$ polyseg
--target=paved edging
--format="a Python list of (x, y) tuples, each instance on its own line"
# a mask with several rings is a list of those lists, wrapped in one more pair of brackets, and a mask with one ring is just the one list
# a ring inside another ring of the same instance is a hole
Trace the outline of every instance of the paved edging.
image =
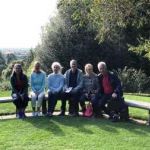
[[(0, 116), (0, 120), (6, 120), (17, 119), (16, 116), (16, 114), (11, 114), (13, 115), (6, 115)], [(130, 117), (131, 122), (141, 125), (146, 125), (147, 123), (147, 121), (146, 120), (142, 120), (131, 118)], [(29, 117), (33, 117), (32, 114), (33, 113), (26, 113), (26, 116)], [(56, 116), (61, 112), (54, 112), (53, 115)], [(104, 116), (104, 118), (109, 118), (106, 116)], [(68, 113), (67, 111), (66, 115), (67, 117)], [(45, 117), (41, 115), (41, 116), (38, 117)], [(81, 112), (80, 115), (82, 114)]]

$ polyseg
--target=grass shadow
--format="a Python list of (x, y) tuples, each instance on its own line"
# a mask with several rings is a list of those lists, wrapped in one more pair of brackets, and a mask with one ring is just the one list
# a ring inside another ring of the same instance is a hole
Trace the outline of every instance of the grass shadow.
[(67, 116), (63, 117), (58, 117), (52, 118), (57, 122), (65, 126), (70, 126), (78, 129), (79, 131), (84, 132), (89, 134), (93, 134), (94, 132), (88, 128), (86, 127), (89, 126), (95, 126), (101, 129), (102, 130), (106, 130), (104, 131), (109, 132), (117, 134), (119, 131), (118, 129), (122, 130), (123, 129), (127, 130), (127, 131), (135, 133), (133, 134), (144, 135), (148, 135), (149, 131), (150, 133), (150, 128), (149, 126), (136, 124), (135, 122), (118, 122), (114, 123), (107, 119), (101, 118), (102, 119), (89, 118), (79, 117), (75, 118)]
[[(64, 136), (68, 133), (65, 132), (67, 131), (66, 128), (71, 127), (74, 131), (76, 130), (86, 135), (91, 134), (95, 134), (95, 127), (101, 129), (99, 130), (96, 129), (96, 132), (101, 132), (101, 130), (103, 130), (109, 133), (117, 134), (123, 131), (124, 130), (128, 130), (126, 131), (131, 132), (137, 135), (143, 135), (147, 136), (150, 131), (150, 127), (149, 126), (136, 124), (135, 122), (121, 122), (113, 123), (109, 120), (104, 118), (97, 119), (93, 118), (77, 117), (63, 116), (65, 117), (56, 116), (54, 116), (50, 118), (48, 117), (29, 117), (23, 120), (25, 122), (27, 122), (31, 124), (38, 129), (40, 129), (48, 131), (57, 136)], [(0, 120), (3, 122), (10, 121), (10, 119), (6, 120)]]
[(35, 127), (39, 129), (45, 130), (52, 133), (53, 134), (59, 136), (64, 136), (65, 134), (61, 128), (58, 124), (59, 123), (57, 123), (51, 119), (46, 117), (29, 117), (23, 120), (26, 122), (29, 122), (30, 123)]

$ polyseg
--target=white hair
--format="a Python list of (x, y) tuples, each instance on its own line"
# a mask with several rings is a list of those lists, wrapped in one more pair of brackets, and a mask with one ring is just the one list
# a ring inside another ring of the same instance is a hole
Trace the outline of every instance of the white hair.
[(99, 68), (100, 66), (104, 66), (105, 69), (107, 69), (107, 66), (105, 62), (102, 61), (98, 63), (97, 67)]
[(52, 70), (54, 69), (54, 66), (58, 66), (60, 70), (61, 73), (62, 68), (61, 64), (58, 62), (53, 62), (51, 66)]

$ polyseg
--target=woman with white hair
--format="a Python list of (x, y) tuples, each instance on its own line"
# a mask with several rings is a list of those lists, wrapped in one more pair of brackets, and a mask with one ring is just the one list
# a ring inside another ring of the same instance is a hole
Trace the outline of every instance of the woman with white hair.
[[(41, 70), (41, 64), (39, 62), (35, 62), (34, 64), (34, 68), (30, 78), (32, 93), (31, 92), (32, 102), (32, 107), (33, 111), (32, 115), (35, 116), (40, 116), (41, 114), (40, 115), (40, 110), (43, 100), (45, 96), (45, 86), (46, 76), (45, 72)], [(37, 110), (36, 112), (36, 108), (37, 106)]]
[(50, 116), (52, 116), (55, 109), (56, 103), (57, 105), (57, 100), (60, 99), (61, 99), (62, 92), (64, 84), (64, 77), (61, 73), (62, 67), (60, 63), (58, 62), (53, 62), (51, 67), (53, 72), (54, 73), (49, 74), (48, 77), (48, 111), (47, 115)]

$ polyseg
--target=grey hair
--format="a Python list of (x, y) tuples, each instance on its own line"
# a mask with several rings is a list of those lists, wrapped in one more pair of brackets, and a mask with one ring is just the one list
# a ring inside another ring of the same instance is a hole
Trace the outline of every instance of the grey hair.
[(104, 66), (105, 69), (107, 69), (107, 66), (105, 62), (102, 61), (98, 63), (97, 67), (99, 68), (101, 65)]
[(76, 63), (77, 66), (77, 60), (74, 59), (70, 61), (70, 66), (72, 63)]
[(61, 72), (63, 67), (61, 65), (59, 62), (53, 62), (51, 66), (52, 70), (54, 69), (54, 66), (58, 66), (60, 68), (60, 72)]

